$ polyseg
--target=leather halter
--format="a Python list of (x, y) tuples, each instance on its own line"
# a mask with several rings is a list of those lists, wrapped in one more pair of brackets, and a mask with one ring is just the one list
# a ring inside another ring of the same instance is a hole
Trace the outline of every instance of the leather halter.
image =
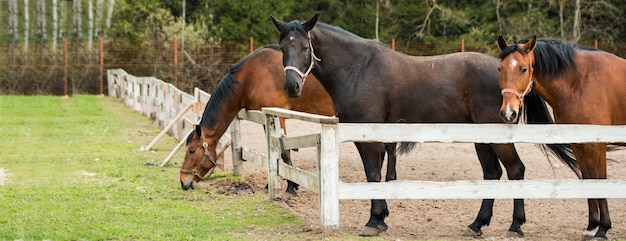
[(290, 70), (294, 71), (303, 79), (302, 81), (302, 85), (304, 85), (306, 78), (311, 71), (314, 65), (315, 60), (316, 61), (322, 61), (315, 54), (313, 48), (310, 32), (308, 32), (309, 44), (310, 50), (311, 48), (310, 54), (311, 52), (311, 59), (310, 64), (306, 72), (304, 73), (296, 67), (292, 66), (286, 66), (284, 67), (284, 71)]
[(529, 55), (529, 63), (530, 77), (529, 82), (527, 86), (523, 92), (521, 92), (521, 93), (514, 89), (508, 88), (502, 89), (501, 91), (501, 95), (504, 95), (504, 93), (510, 93), (516, 95), (521, 102), (522, 101), (525, 95), (526, 95), (531, 91), (533, 84), (533, 72), (534, 72), (532, 60)]
[(181, 168), (180, 173), (189, 174), (191, 174), (201, 179), (204, 177), (200, 174), (200, 169), (202, 168), (204, 164), (207, 159), (213, 163), (213, 167), (209, 170), (209, 175), (210, 175), (217, 165), (216, 161), (210, 156), (208, 148), (208, 144), (205, 139), (203, 135), (201, 135), (202, 137), (202, 146), (204, 150), (204, 156), (200, 163), (193, 169), (189, 170), (187, 169), (182, 169)]

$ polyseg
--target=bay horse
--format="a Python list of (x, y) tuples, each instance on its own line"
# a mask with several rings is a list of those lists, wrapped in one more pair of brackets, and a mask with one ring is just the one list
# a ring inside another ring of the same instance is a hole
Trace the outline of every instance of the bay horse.
[[(468, 52), (426, 57), (409, 56), (395, 51), (378, 41), (365, 39), (337, 27), (317, 22), (317, 13), (311, 20), (302, 21), (296, 20), (286, 23), (272, 17), (272, 21), (280, 33), (279, 44), (283, 53), (283, 64), (286, 75), (285, 90), (290, 97), (299, 97), (307, 87), (303, 87), (305, 78), (311, 73), (319, 80), (332, 99), (336, 115), (341, 123), (394, 123), (398, 122), (417, 123), (503, 123), (497, 112), (501, 103), (498, 81), (499, 75), (497, 69), (498, 59), (485, 54)], [(482, 167), (484, 179), (500, 179), (502, 172), (498, 159), (505, 166), (509, 180), (523, 179), (525, 168), (519, 157), (513, 144), (489, 144), (475, 143), (475, 149)], [(367, 182), (381, 182), (381, 155), (383, 151), (380, 143), (355, 143), (363, 164)], [(361, 232), (360, 236), (375, 236), (389, 228), (383, 220), (390, 214), (385, 200), (371, 200), (370, 217)], [(476, 219), (468, 226), (464, 236), (480, 236), (482, 227), (490, 224), (494, 199), (484, 199)], [(513, 235), (524, 236), (520, 226), (525, 222), (524, 199), (515, 199), (514, 203), (513, 220), (509, 230)], [(552, 119), (543, 101), (539, 97), (526, 99), (527, 104), (546, 111), (529, 118), (530, 123), (551, 123)], [(577, 164), (568, 156), (569, 150), (567, 145), (548, 145), (547, 150), (552, 151), (571, 167)], [(409, 151), (414, 145), (401, 143), (398, 153)]]
[[(194, 183), (199, 181), (211, 170), (215, 167), (218, 155), (216, 151), (217, 144), (239, 111), (243, 108), (247, 110), (259, 110), (263, 107), (277, 107), (316, 114), (332, 116), (334, 112), (331, 99), (319, 82), (312, 75), (307, 79), (310, 85), (300, 99), (288, 98), (283, 90), (285, 75), (282, 69), (282, 53), (276, 45), (268, 45), (258, 49), (233, 65), (228, 72), (220, 81), (214, 89), (206, 106), (199, 124), (194, 127), (195, 131), (187, 137), (185, 158), (179, 176), (182, 189), (187, 190), (194, 187)], [(396, 161), (395, 150), (395, 144), (385, 144), (388, 158), (387, 180), (396, 180), (395, 165)], [(297, 185), (293, 181), (288, 181), (287, 192), (296, 195)], [(286, 150), (280, 155), (285, 163), (291, 164), (290, 151)], [(285, 120), (281, 118), (279, 123), (285, 129)]]
[[(502, 104), (500, 110), (501, 118), (508, 123), (516, 121), (522, 108), (522, 100), (529, 90), (535, 92), (544, 99), (553, 109), (555, 123), (575, 124), (626, 125), (626, 109), (622, 106), (626, 101), (626, 60), (607, 52), (557, 40), (531, 38), (531, 39), (510, 44), (500, 35), (497, 41), (500, 52), (499, 57), (501, 61), (498, 67), (500, 71), (499, 81), (502, 95)], [(583, 179), (607, 179), (606, 159), (607, 143), (602, 143), (571, 144)], [(588, 199), (589, 223), (582, 236), (588, 239), (605, 240), (607, 231), (611, 228), (607, 199)], [(525, 112), (533, 112), (532, 107), (524, 106)]]

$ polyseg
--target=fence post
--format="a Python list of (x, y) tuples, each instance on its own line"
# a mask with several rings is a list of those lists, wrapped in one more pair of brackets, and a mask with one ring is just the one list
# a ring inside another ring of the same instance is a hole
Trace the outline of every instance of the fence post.
[(395, 38), (392, 38), (391, 46), (392, 50), (395, 50)]
[(465, 42), (463, 37), (461, 40), (461, 52), (465, 52)]
[(265, 127), (266, 125), (267, 150), (268, 172), (268, 194), (271, 199), (279, 198), (281, 197), (282, 183), (282, 179), (278, 173), (278, 163), (281, 159), (281, 150), (280, 139), (283, 133), (280, 127), (280, 123), (277, 117), (270, 114), (266, 114)]
[(237, 176), (243, 176), (242, 157), (242, 148), (240, 128), (240, 121), (237, 116), (231, 123), (230, 127), (231, 131), (231, 138), (232, 144), (231, 148), (232, 153), (233, 173)]
[(323, 231), (331, 231), (339, 229), (339, 201), (338, 196), (339, 166), (338, 161), (339, 157), (338, 148), (338, 124), (322, 124), (320, 140), (318, 144), (318, 162), (320, 197), (320, 215)]
[(250, 48), (249, 50), (251, 54), (254, 50), (254, 42), (253, 37), (250, 37), (249, 43), (249, 47)]

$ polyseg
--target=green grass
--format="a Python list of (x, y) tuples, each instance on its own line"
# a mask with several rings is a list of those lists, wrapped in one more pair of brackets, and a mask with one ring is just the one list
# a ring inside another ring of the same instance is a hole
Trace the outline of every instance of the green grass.
[(303, 223), (297, 216), (279, 208), (263, 194), (256, 194), (248, 198), (225, 196), (210, 190), (181, 191), (178, 180), (178, 166), (174, 165), (161, 170), (158, 165), (175, 144), (175, 140), (167, 136), (156, 145), (156, 151), (146, 152), (139, 151), (140, 146), (146, 146), (159, 131), (151, 120), (133, 112), (115, 99), (84, 95), (79, 95), (66, 99), (54, 96), (0, 96), (0, 168), (5, 170), (7, 181), (0, 185), (0, 240), (80, 240), (220, 240), (299, 239), (288, 234), (279, 237), (275, 235), (285, 229), (295, 229)]

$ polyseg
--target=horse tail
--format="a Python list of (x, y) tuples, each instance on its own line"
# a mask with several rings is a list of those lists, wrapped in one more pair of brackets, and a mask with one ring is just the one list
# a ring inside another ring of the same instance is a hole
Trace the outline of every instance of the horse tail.
[(397, 149), (396, 150), (398, 155), (406, 154), (407, 153), (411, 151), (416, 145), (416, 143), (414, 142), (401, 142)]
[[(532, 90), (528, 95), (524, 97), (524, 108), (525, 122), (528, 124), (554, 124), (554, 120), (548, 107), (543, 99)], [(571, 148), (571, 144), (537, 144), (538, 148), (543, 151), (545, 155), (551, 154), (555, 156), (565, 164), (580, 178), (582, 177), (581, 171)]]

